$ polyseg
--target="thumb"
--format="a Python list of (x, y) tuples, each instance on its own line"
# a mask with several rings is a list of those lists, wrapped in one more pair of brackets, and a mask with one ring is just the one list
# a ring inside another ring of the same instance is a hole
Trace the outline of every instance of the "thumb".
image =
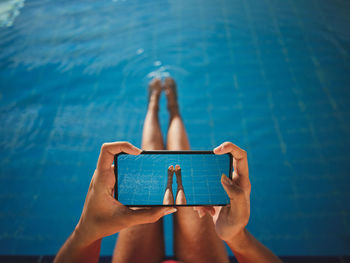
[(177, 211), (177, 209), (173, 207), (151, 207), (153, 208), (148, 208), (136, 210), (132, 210), (130, 217), (131, 220), (133, 225), (139, 224), (152, 223), (157, 221), (162, 217), (169, 214), (173, 213)]
[(242, 191), (239, 186), (238, 186), (229, 178), (224, 174), (222, 174), (221, 179), (221, 183), (223, 187), (230, 199), (231, 200), (239, 193)]

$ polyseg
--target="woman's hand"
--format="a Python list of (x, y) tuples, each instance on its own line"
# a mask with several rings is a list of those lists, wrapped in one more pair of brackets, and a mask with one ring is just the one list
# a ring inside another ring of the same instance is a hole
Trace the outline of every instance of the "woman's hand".
[(221, 178), (221, 182), (230, 199), (230, 204), (224, 207), (196, 207), (196, 209), (201, 217), (207, 213), (213, 216), (214, 221), (217, 234), (223, 240), (228, 242), (234, 240), (236, 236), (242, 233), (248, 223), (250, 214), (250, 199), (251, 185), (249, 180), (249, 176), (247, 156), (246, 152), (230, 142), (226, 142), (214, 149), (214, 154), (220, 154), (231, 153), (233, 157), (233, 161), (234, 171), (232, 175), (232, 180), (223, 174)]
[(234, 170), (231, 181), (226, 175), (222, 175), (221, 182), (230, 199), (230, 204), (224, 207), (195, 207), (201, 217), (207, 213), (213, 216), (216, 231), (219, 237), (226, 242), (239, 262), (281, 263), (281, 260), (275, 255), (270, 250), (257, 240), (247, 231), (245, 227), (248, 223), (250, 214), (250, 199), (251, 185), (249, 180), (249, 176), (247, 156), (246, 152), (230, 142), (226, 142), (214, 149), (214, 154), (220, 154), (231, 153), (233, 156), (233, 162)]
[(97, 240), (120, 231), (125, 228), (138, 224), (150, 223), (155, 222), (165, 215), (175, 212), (177, 209), (170, 207), (144, 208), (144, 209), (133, 210), (123, 205), (114, 198), (114, 193), (115, 179), (113, 163), (114, 155), (118, 153), (123, 152), (134, 155), (140, 154), (141, 150), (127, 142), (115, 142), (113, 143), (106, 143), (102, 146), (96, 169), (92, 178), (86, 198), (82, 214), (78, 224), (74, 232), (76, 238), (84, 246), (88, 245)]
[(97, 166), (91, 181), (80, 220), (71, 236), (65, 242), (57, 254), (54, 261), (56, 263), (65, 262), (98, 262), (101, 242), (102, 238), (120, 231), (125, 228), (138, 224), (150, 223), (156, 221), (163, 216), (176, 211), (176, 209), (171, 207), (147, 208), (136, 210), (132, 210), (118, 202), (114, 197), (114, 193), (115, 179), (113, 163), (115, 154), (122, 152), (135, 155), (141, 154), (141, 150), (126, 142), (103, 143), (98, 161)]

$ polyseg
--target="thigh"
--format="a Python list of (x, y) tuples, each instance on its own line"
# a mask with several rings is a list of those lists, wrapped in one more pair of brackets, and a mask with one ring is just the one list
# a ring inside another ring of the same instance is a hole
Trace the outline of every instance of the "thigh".
[[(112, 263), (121, 263), (125, 262), (130, 263), (135, 262), (158, 263), (162, 261), (165, 257), (164, 241), (163, 232), (163, 218), (154, 223), (144, 224), (131, 227), (123, 230), (118, 234), (118, 238), (116, 244), (113, 255)], [(162, 149), (159, 141), (159, 145), (152, 143), (153, 144), (148, 144), (143, 141), (142, 144), (142, 148), (147, 150)]]
[(163, 220), (161, 219), (154, 223), (139, 225), (131, 227), (121, 231), (118, 236), (118, 239), (114, 251), (112, 263), (120, 263), (125, 262), (129, 263), (136, 262), (158, 263), (162, 261), (165, 257), (164, 245), (163, 230)]
[(222, 240), (220, 240), (215, 231), (215, 227), (211, 217), (208, 214), (200, 219), (196, 211), (193, 211), (193, 207), (179, 207), (177, 213), (174, 214), (174, 250), (176, 259), (185, 262), (229, 262), (227, 252), (224, 244)]

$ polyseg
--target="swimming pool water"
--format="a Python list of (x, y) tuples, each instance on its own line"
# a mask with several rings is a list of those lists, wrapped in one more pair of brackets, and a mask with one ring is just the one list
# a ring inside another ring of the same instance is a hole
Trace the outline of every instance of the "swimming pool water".
[[(350, 255), (350, 201), (349, 186), (350, 154), (350, 59), (350, 4), (346, 1), (238, 0), (198, 1), (153, 1), (125, 0), (103, 1), (27, 0), (10, 26), (0, 27), (0, 254), (31, 254), (38, 255), (55, 254), (73, 229), (79, 218), (101, 144), (106, 141), (127, 140), (140, 147), (143, 121), (147, 103), (147, 84), (153, 76), (164, 77), (170, 75), (177, 81), (181, 111), (193, 150), (209, 150), (227, 140), (232, 141), (247, 151), (252, 185), (251, 204), (251, 216), (248, 228), (257, 238), (279, 255)], [(172, 255), (171, 220), (166, 219), (166, 253)], [(102, 255), (112, 254), (116, 236), (103, 240)], [(161, 124), (165, 135), (168, 116), (164, 96), (161, 99)]]

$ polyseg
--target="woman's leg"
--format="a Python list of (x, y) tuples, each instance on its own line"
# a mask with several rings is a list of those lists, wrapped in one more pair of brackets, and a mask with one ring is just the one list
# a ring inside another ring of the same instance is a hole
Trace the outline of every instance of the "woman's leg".
[[(154, 223), (135, 226), (123, 230), (119, 233), (117, 242), (115, 248), (112, 262), (116, 263), (125, 262), (150, 262), (159, 263), (165, 258), (163, 229), (163, 222), (162, 219)], [(144, 123), (142, 141), (142, 149), (149, 150), (159, 150), (164, 149), (163, 140), (159, 124), (158, 113), (159, 108), (158, 105), (160, 95), (162, 88), (160, 79), (154, 79), (150, 84), (150, 93), (148, 109)]]
[(176, 203), (176, 205), (182, 205), (187, 204), (187, 203), (186, 199), (182, 182), (181, 169), (182, 168), (178, 165), (175, 166), (175, 171), (177, 183)]
[[(178, 211), (174, 215), (174, 249), (176, 259), (185, 262), (229, 262), (226, 250), (223, 242), (217, 236), (213, 222), (210, 216), (207, 215), (201, 218), (197, 214), (192, 207), (178, 207)], [(168, 108), (170, 115), (170, 120), (167, 138), (167, 150), (189, 150), (190, 146), (183, 122), (180, 115), (177, 102), (175, 82), (171, 79), (167, 78), (164, 85), (165, 90), (168, 100)]]
[(167, 184), (163, 200), (163, 205), (173, 205), (174, 203), (174, 199), (172, 189), (173, 178), (174, 170), (174, 168), (172, 164), (168, 169), (168, 177)]

